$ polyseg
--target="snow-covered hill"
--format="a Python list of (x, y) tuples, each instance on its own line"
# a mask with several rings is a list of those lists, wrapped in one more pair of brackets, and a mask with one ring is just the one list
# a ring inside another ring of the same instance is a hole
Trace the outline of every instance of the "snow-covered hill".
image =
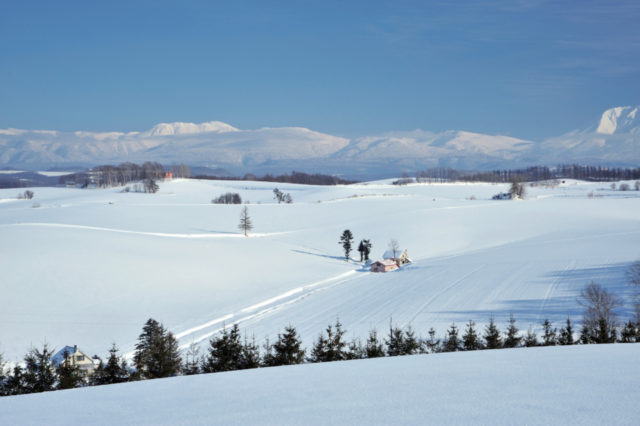
[[(17, 200), (17, 189), (0, 189), (0, 248), (3, 279), (0, 290), (7, 303), (0, 313), (0, 350), (9, 361), (20, 360), (29, 347), (46, 341), (55, 347), (77, 344), (86, 353), (104, 355), (114, 340), (125, 353), (131, 351), (146, 319), (154, 318), (168, 326), (184, 348), (194, 341), (207, 345), (207, 339), (222, 327), (234, 323), (261, 343), (290, 323), (297, 327), (308, 348), (325, 326), (339, 317), (350, 337), (364, 338), (372, 327), (384, 333), (391, 319), (400, 326), (412, 325), (423, 337), (431, 326), (442, 336), (453, 321), (460, 326), (471, 319), (481, 326), (493, 315), (502, 327), (513, 312), (520, 328), (538, 327), (546, 317), (558, 325), (569, 315), (579, 321), (582, 309), (575, 300), (583, 286), (593, 280), (626, 299), (630, 298), (625, 273), (630, 263), (638, 259), (640, 191), (612, 191), (607, 183), (567, 182), (556, 188), (530, 187), (525, 201), (491, 201), (491, 196), (507, 189), (507, 185), (453, 184), (394, 186), (387, 181), (345, 186), (324, 187), (277, 184), (278, 188), (292, 196), (293, 204), (276, 204), (273, 198), (274, 183), (176, 180), (161, 182), (158, 194), (123, 193), (120, 189), (33, 188), (34, 200)], [(397, 239), (415, 262), (401, 270), (385, 274), (372, 274), (358, 262), (345, 262), (338, 241), (343, 229), (351, 229), (357, 242), (364, 237), (373, 242), (373, 259), (379, 259), (391, 238)], [(248, 239), (237, 230), (241, 206), (210, 204), (211, 199), (227, 192), (239, 192), (256, 227)], [(619, 313), (624, 320), (632, 315), (628, 304)]]
[(36, 168), (103, 164), (107, 163), (156, 161), (167, 164), (186, 163), (195, 166), (220, 167), (237, 174), (252, 173), (281, 173), (293, 170), (330, 173), (365, 179), (387, 177), (437, 166), (447, 166), (463, 169), (510, 168), (521, 166), (578, 162), (604, 165), (637, 166), (640, 161), (640, 139), (638, 107), (615, 107), (604, 112), (598, 123), (584, 130), (575, 131), (540, 142), (535, 142), (499, 135), (486, 135), (463, 131), (448, 131), (437, 133), (420, 130), (388, 133), (349, 139), (297, 127), (269, 128), (242, 130), (218, 121), (198, 124), (190, 123), (161, 123), (147, 131), (123, 133), (68, 132), (10, 129), (0, 130), (0, 166)]
[(248, 425), (385, 424), (565, 424), (637, 424), (637, 415), (640, 344), (618, 344), (483, 351), (424, 355), (249, 370), (165, 379), (11, 397), (0, 398), (0, 423), (9, 425), (128, 424)]

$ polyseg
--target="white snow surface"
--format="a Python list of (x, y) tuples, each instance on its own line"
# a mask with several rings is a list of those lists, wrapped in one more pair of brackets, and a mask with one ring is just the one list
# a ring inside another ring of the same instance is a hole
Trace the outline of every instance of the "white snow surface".
[[(345, 186), (324, 187), (253, 182), (178, 180), (161, 182), (158, 194), (122, 193), (120, 189), (33, 188), (34, 200), (17, 200), (15, 189), (0, 190), (0, 265), (3, 276), (0, 290), (6, 303), (0, 313), (0, 350), (7, 361), (20, 361), (31, 345), (39, 346), (45, 341), (55, 348), (77, 345), (83, 352), (105, 356), (113, 341), (126, 353), (131, 353), (145, 320), (153, 317), (174, 332), (183, 348), (196, 341), (204, 346), (222, 327), (237, 323), (248, 336), (254, 335), (259, 343), (274, 338), (288, 323), (296, 326), (308, 348), (326, 325), (340, 318), (349, 338), (365, 338), (372, 327), (384, 334), (391, 320), (399, 326), (412, 326), (422, 337), (433, 326), (441, 337), (453, 321), (461, 328), (471, 318), (481, 327), (492, 315), (502, 327), (513, 312), (521, 329), (536, 328), (547, 317), (559, 327), (568, 315), (577, 322), (582, 311), (576, 300), (581, 288), (593, 280), (628, 300), (631, 290), (624, 276), (629, 265), (639, 258), (640, 192), (611, 191), (609, 184), (568, 181), (556, 188), (530, 187), (524, 201), (492, 201), (490, 196), (507, 190), (508, 185), (474, 184), (417, 184), (398, 187), (384, 181)], [(390, 273), (374, 274), (357, 261), (346, 262), (338, 239), (344, 229), (350, 229), (355, 237), (354, 248), (363, 237), (371, 240), (374, 262), (393, 238), (406, 250), (413, 263)], [(256, 228), (245, 238), (237, 228), (242, 205), (211, 205), (210, 200), (228, 191), (241, 193)], [(276, 204), (272, 197), (275, 186), (292, 195), (294, 204)], [(618, 311), (622, 320), (632, 317), (632, 306), (626, 305)], [(590, 192), (602, 197), (588, 198)]]
[(366, 425), (379, 424), (553, 424), (564, 425), (637, 424), (638, 384), (640, 377), (640, 344), (617, 344), (562, 347), (530, 348), (411, 356), (260, 369), (175, 378), (19, 396), (0, 398), (0, 423), (18, 425), (112, 424), (116, 425), (143, 424), (287, 425), (346, 424)]

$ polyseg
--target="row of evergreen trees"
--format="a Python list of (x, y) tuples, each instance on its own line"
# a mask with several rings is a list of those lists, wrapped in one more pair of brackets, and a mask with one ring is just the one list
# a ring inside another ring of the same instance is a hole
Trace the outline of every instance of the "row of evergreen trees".
[(347, 341), (340, 321), (328, 326), (318, 337), (308, 352), (302, 345), (302, 340), (292, 325), (287, 326), (272, 344), (267, 338), (261, 349), (253, 338), (242, 337), (237, 323), (210, 339), (206, 354), (200, 355), (198, 346), (192, 344), (182, 358), (176, 338), (161, 324), (152, 318), (146, 322), (138, 339), (131, 366), (121, 357), (115, 344), (111, 348), (106, 362), (101, 360), (94, 373), (87, 377), (65, 357), (65, 361), (54, 367), (52, 361), (53, 352), (46, 343), (42, 350), (32, 348), (24, 358), (24, 366), (18, 364), (10, 371), (6, 373), (0, 357), (0, 395), (5, 396), (117, 383), (182, 375), (189, 375), (276, 366), (418, 354), (507, 348), (620, 342), (625, 343), (640, 342), (640, 322), (628, 321), (620, 331), (608, 328), (601, 324), (591, 327), (584, 324), (577, 340), (570, 317), (559, 330), (548, 319), (542, 323), (543, 333), (540, 339), (531, 328), (524, 335), (520, 331), (512, 314), (505, 332), (500, 331), (492, 317), (482, 332), (477, 329), (474, 321), (468, 321), (462, 334), (454, 322), (443, 337), (437, 339), (435, 330), (431, 327), (426, 338), (420, 338), (409, 325), (406, 329), (390, 324), (388, 334), (382, 340), (375, 329), (371, 330), (365, 342), (355, 339)]

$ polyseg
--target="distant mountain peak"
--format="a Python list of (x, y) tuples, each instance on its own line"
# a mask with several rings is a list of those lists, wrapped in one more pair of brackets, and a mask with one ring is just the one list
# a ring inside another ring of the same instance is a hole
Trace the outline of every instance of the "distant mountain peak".
[(640, 123), (636, 122), (636, 118), (638, 115), (638, 107), (625, 106), (623, 107), (616, 107), (608, 109), (603, 113), (596, 131), (598, 133), (611, 135), (619, 131), (628, 130), (636, 124), (640, 124)]
[(156, 125), (144, 134), (147, 136), (165, 136), (191, 134), (205, 133), (209, 132), (220, 133), (233, 132), (238, 131), (238, 129), (226, 123), (218, 121), (211, 121), (198, 124), (194, 123), (184, 122), (160, 123)]

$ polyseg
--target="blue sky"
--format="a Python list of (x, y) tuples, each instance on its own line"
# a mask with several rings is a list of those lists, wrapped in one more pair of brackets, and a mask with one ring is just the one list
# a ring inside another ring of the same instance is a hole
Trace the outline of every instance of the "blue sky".
[(515, 136), (535, 140), (591, 125), (605, 108), (640, 104), (640, 1), (414, 1), (223, 1), (56, 1), (0, 0), (0, 128), (79, 130), (144, 130), (159, 122), (220, 120), (241, 128), (292, 125), (347, 136), (420, 128), (435, 131), (454, 129)]

